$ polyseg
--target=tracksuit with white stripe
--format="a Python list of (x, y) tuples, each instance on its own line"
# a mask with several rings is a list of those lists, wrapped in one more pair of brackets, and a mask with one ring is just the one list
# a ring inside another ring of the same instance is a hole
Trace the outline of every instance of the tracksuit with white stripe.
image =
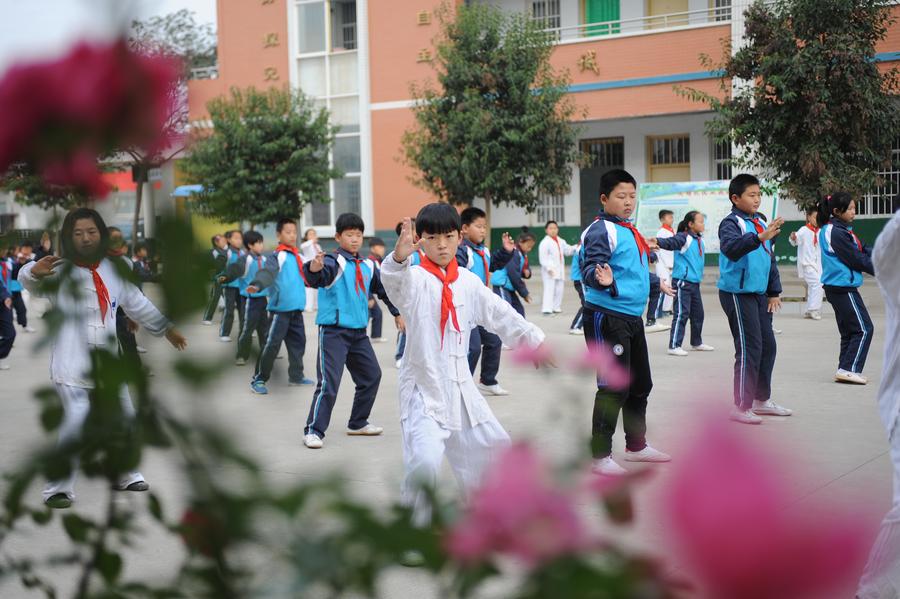
[(570, 326), (570, 330), (582, 330), (583, 326), (583, 312), (584, 296), (582, 280), (582, 275), (580, 267), (580, 254), (581, 247), (579, 244), (572, 256), (570, 278), (573, 282), (579, 297), (579, 308)]
[(244, 313), (243, 324), (239, 335), (236, 358), (245, 360), (250, 357), (252, 345), (252, 335), (255, 330), (261, 351), (265, 348), (269, 323), (267, 311), (267, 303), (268, 289), (264, 289), (252, 294), (247, 292), (247, 287), (251, 284), (259, 270), (265, 266), (270, 256), (258, 255), (248, 252), (245, 261), (244, 274), (241, 278), (240, 292), (244, 302)]
[(517, 247), (513, 252), (512, 256), (506, 264), (491, 273), (491, 283), (493, 291), (513, 307), (521, 316), (525, 316), (524, 306), (518, 297), (526, 298), (530, 295), (524, 280), (531, 277), (530, 271), (527, 267), (527, 256)]
[(0, 360), (7, 358), (11, 351), (16, 336), (16, 332), (13, 323), (13, 312), (12, 308), (7, 308), (5, 304), (6, 299), (11, 299), (11, 295), (8, 290), (4, 281), (0, 277)]
[(226, 250), (221, 250), (215, 246), (211, 251), (211, 262), (213, 273), (212, 277), (213, 281), (207, 306), (204, 312), (203, 321), (211, 321), (215, 314), (223, 288), (218, 279), (222, 274), (227, 262), (227, 255)]
[(822, 258), (822, 281), (827, 299), (833, 308), (841, 338), (839, 358), (839, 368), (854, 373), (862, 373), (873, 337), (874, 327), (858, 289), (862, 285), (864, 272), (875, 276), (870, 247), (864, 245), (852, 231), (853, 227), (834, 217), (830, 222), (823, 226), (819, 232), (819, 242)]
[(777, 350), (771, 314), (768, 310), (768, 298), (780, 296), (782, 289), (779, 273), (776, 266), (772, 239), (763, 243), (757, 235), (767, 227), (764, 217), (760, 214), (750, 215), (734, 207), (730, 214), (721, 221), (718, 232), (720, 245), (719, 263), (720, 275), (717, 285), (721, 305), (727, 316), (735, 347), (734, 386), (734, 403), (742, 411), (751, 410), (754, 400), (765, 402), (770, 399), (772, 374)]
[[(230, 336), (232, 330), (235, 310), (237, 311), (239, 324), (238, 330), (240, 331), (243, 327), (244, 311), (244, 305), (245, 299), (240, 292), (242, 287), (241, 278), (238, 277), (223, 284), (223, 291), (225, 299), (225, 305), (223, 317), (220, 330), (220, 336), (225, 337)], [(242, 262), (245, 258), (246, 254), (243, 250), (239, 250), (229, 247), (227, 250), (227, 256), (226, 267), (229, 265)]]
[(704, 311), (701, 297), (700, 284), (703, 275), (705, 246), (701, 237), (685, 231), (677, 233), (674, 237), (657, 239), (660, 248), (674, 252), (674, 262), (672, 272), (672, 288), (676, 292), (673, 310), (673, 320), (670, 336), (669, 349), (681, 348), (684, 339), (687, 320), (691, 322), (691, 334), (690, 343), (693, 348), (703, 344), (702, 337), (702, 328), (704, 317)]
[(400, 315), (389, 299), (381, 284), (379, 272), (372, 261), (339, 248), (336, 252), (324, 256), (324, 268), (318, 272), (311, 272), (308, 262), (304, 267), (305, 278), (310, 286), (318, 288), (318, 308), (316, 322), (319, 327), (319, 347), (317, 359), (317, 384), (304, 434), (315, 434), (323, 439), (328, 427), (345, 365), (356, 387), (348, 428), (356, 431), (366, 426), (381, 381), (381, 370), (366, 331), (369, 318), (368, 302), (370, 291), (384, 302), (393, 316)]

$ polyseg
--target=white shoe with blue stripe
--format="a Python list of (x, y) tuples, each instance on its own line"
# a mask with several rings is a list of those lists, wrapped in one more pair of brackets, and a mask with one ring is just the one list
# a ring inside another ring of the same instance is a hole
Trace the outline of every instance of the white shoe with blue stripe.
[(779, 405), (772, 400), (762, 401), (754, 400), (752, 410), (754, 414), (759, 415), (784, 416), (789, 416), (793, 414), (792, 410)]

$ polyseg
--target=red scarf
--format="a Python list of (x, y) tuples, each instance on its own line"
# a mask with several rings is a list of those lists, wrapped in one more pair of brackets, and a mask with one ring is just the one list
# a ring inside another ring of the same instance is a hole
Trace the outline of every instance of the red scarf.
[(489, 264), (484, 247), (480, 249), (473, 246), (472, 248), (475, 253), (480, 256), (482, 260), (484, 265), (485, 279), (485, 285), (490, 287), (490, 277)]
[(662, 229), (664, 229), (668, 231), (674, 235), (676, 233), (675, 232), (670, 225), (664, 224), (662, 225)]
[(702, 241), (699, 236), (695, 238), (695, 239), (697, 243), (698, 250), (701, 257), (703, 256), (703, 252)]
[(277, 257), (277, 252), (284, 251), (289, 252), (295, 257), (297, 264), (299, 273), (306, 286), (309, 286), (304, 273), (303, 262), (298, 250), (296, 247), (284, 244), (279, 244), (275, 251)]
[(633, 235), (639, 251), (639, 255), (642, 260), (645, 255), (649, 257), (649, 247), (646, 241), (640, 233), (634, 226), (634, 225), (627, 221), (616, 221), (615, 224), (631, 231)]
[[(766, 226), (765, 228), (762, 223), (758, 217), (750, 219), (755, 227), (757, 234), (765, 233)], [(767, 254), (772, 255), (772, 250), (767, 246), (765, 241), (761, 241), (762, 245)]]
[(848, 231), (851, 235), (855, 241), (860, 252), (864, 251), (862, 242), (852, 230), (848, 228)]
[(8, 264), (6, 259), (2, 259), (4, 260), (0, 260), (0, 270), (2, 270), (2, 280), (5, 285), (8, 275), (9, 270), (8, 269)]
[(442, 283), (440, 328), (441, 330), (441, 347), (443, 347), (444, 335), (448, 318), (452, 318), (452, 322), (457, 332), (461, 332), (457, 318), (457, 314), (453, 300), (453, 294), (449, 284), (456, 281), (458, 277), (458, 264), (455, 258), (451, 259), (446, 268), (446, 274), (442, 272), (441, 268), (427, 257), (423, 257), (420, 266), (433, 275)]
[(75, 264), (80, 267), (88, 269), (90, 271), (94, 284), (101, 315), (101, 322), (105, 323), (107, 311), (111, 304), (109, 294), (104, 282), (97, 271), (100, 262), (90, 264), (82, 263), (76, 261)]
[(555, 243), (556, 243), (561, 261), (563, 260), (563, 253), (561, 249), (560, 242), (559, 244), (558, 238), (552, 238)]
[(808, 223), (804, 226), (813, 232), (814, 246), (815, 247), (817, 247), (818, 241), (818, 235), (819, 229), (818, 227), (814, 227)]
[(361, 268), (361, 264), (363, 260), (359, 258), (352, 257), (350, 258), (355, 264), (355, 291), (359, 297), (361, 293), (366, 294), (365, 282)]

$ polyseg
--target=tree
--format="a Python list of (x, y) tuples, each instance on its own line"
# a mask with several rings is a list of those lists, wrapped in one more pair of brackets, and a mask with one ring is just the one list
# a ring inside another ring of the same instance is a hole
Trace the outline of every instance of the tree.
[(15, 163), (5, 172), (0, 174), (0, 190), (14, 193), (16, 202), (23, 205), (37, 206), (45, 210), (66, 210), (89, 203), (92, 199), (84, 190), (74, 187), (53, 185), (47, 182), (28, 165), (24, 163)]
[(336, 129), (329, 124), (327, 110), (319, 109), (299, 91), (272, 88), (262, 92), (251, 87), (243, 90), (232, 88), (228, 97), (214, 99), (206, 105), (213, 125), (212, 133), (197, 137), (190, 153), (182, 164), (191, 180), (204, 186), (204, 191), (197, 196), (197, 205), (201, 212), (224, 222), (248, 222), (252, 225), (275, 221), (284, 216), (298, 217), (304, 204), (329, 201), (328, 180), (341, 176), (340, 171), (330, 166), (328, 158)]
[(549, 63), (554, 37), (541, 30), (541, 24), (524, 15), (507, 15), (496, 7), (475, 4), (458, 8), (455, 17), (447, 7), (441, 14), (442, 32), (436, 43), (435, 69), (439, 88), (429, 83), (412, 88), (416, 126), (404, 134), (405, 161), (416, 169), (413, 182), (454, 204), (469, 204), (477, 197), (485, 198), (489, 210), (492, 203), (512, 204), (533, 212), (542, 194), (555, 195), (567, 192), (578, 155), (575, 127), (570, 123), (577, 110), (567, 93), (568, 73), (557, 73)]
[[(756, 2), (746, 11), (746, 45), (732, 55), (727, 48), (723, 65), (723, 90), (727, 97), (733, 78), (756, 84), (738, 85), (725, 101), (695, 90), (682, 90), (689, 96), (707, 103), (718, 113), (708, 125), (708, 134), (720, 140), (731, 140), (743, 150), (734, 164), (761, 173), (778, 185), (802, 208), (814, 202), (823, 194), (840, 189), (862, 194), (876, 186), (878, 167), (889, 164), (892, 141), (900, 131), (900, 108), (891, 94), (898, 93), (898, 70), (881, 71), (874, 61), (877, 41), (884, 39), (892, 19), (888, 0), (779, 0), (773, 3)], [(702, 58), (707, 66), (714, 66), (707, 56)]]

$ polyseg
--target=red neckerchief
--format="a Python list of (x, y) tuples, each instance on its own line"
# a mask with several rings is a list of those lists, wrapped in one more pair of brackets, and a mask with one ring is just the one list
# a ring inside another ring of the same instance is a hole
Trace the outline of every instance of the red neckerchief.
[(633, 235), (638, 248), (641, 259), (646, 255), (649, 261), (649, 247), (646, 241), (637, 229), (630, 222), (622, 220), (624, 221), (615, 221), (615, 224), (631, 231)]
[(263, 265), (262, 264), (262, 256), (260, 255), (258, 256), (257, 257), (257, 264), (258, 270), (262, 269)]
[(8, 263), (6, 259), (2, 259), (4, 260), (0, 260), (0, 270), (2, 270), (2, 279), (5, 285), (9, 272), (8, 268)]
[(863, 247), (864, 247), (861, 241), (855, 233), (848, 227), (848, 231), (851, 235), (855, 241), (859, 250), (859, 251), (863, 252), (864, 251)]
[(527, 253), (522, 250), (520, 246), (518, 249), (524, 260), (522, 270), (523, 274), (526, 269), (529, 269), (529, 262)]
[(381, 264), (382, 260), (376, 255), (374, 254), (370, 254), (368, 258), (377, 264)]
[(813, 232), (814, 246), (815, 247), (817, 247), (818, 241), (818, 236), (819, 228), (817, 227), (813, 227), (808, 222), (805, 226), (811, 231)]
[(101, 321), (105, 324), (107, 311), (110, 304), (109, 294), (104, 282), (97, 271), (100, 262), (89, 264), (74, 261), (77, 266), (88, 269), (90, 271), (94, 284), (101, 315)]
[(563, 259), (563, 253), (561, 249), (560, 242), (559, 244), (558, 238), (550, 238), (556, 243), (558, 250), (559, 255), (561, 259), (562, 261)]
[(480, 247), (470, 246), (475, 253), (480, 256), (483, 262), (485, 275), (485, 285), (490, 287), (490, 277), (489, 264), (484, 247), (478, 248)]
[(696, 240), (699, 253), (699, 254), (702, 258), (703, 254), (702, 241), (700, 237), (695, 237), (695, 241)]
[(285, 251), (291, 253), (295, 257), (300, 275), (306, 286), (309, 286), (304, 273), (303, 262), (298, 250), (295, 246), (291, 246), (283, 243), (278, 245), (275, 251), (276, 254), (281, 251)]
[(670, 225), (664, 224), (663, 223), (662, 228), (668, 231), (674, 235), (675, 233), (675, 232)]
[[(754, 224), (757, 234), (765, 233), (765, 228), (758, 217), (749, 219)], [(766, 242), (763, 240), (762, 245), (763, 249), (765, 250), (767, 254), (772, 255), (772, 252), (770, 248), (766, 246)]]
[(453, 294), (449, 284), (456, 281), (458, 277), (458, 264), (455, 258), (451, 259), (446, 268), (446, 274), (442, 272), (441, 268), (427, 257), (423, 257), (420, 266), (433, 275), (442, 283), (440, 327), (441, 331), (441, 347), (443, 347), (444, 335), (448, 318), (452, 318), (452, 322), (458, 333), (461, 331), (457, 318), (457, 314), (453, 300)]
[(365, 280), (362, 271), (361, 266), (363, 259), (356, 257), (351, 257), (351, 259), (355, 264), (355, 291), (359, 297), (361, 293), (366, 295), (366, 291)]

